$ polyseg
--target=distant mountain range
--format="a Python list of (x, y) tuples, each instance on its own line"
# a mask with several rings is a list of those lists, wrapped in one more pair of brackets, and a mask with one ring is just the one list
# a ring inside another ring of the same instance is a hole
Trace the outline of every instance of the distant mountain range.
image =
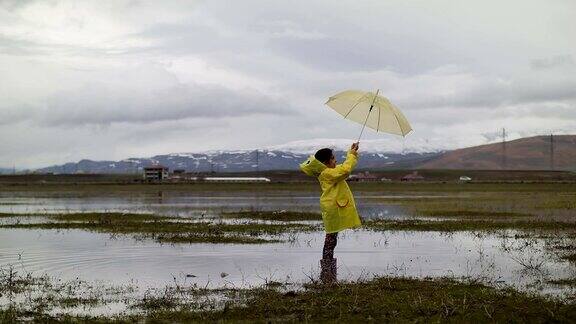
[[(464, 169), (487, 170), (512, 169), (519, 170), (547, 170), (553, 168), (557, 170), (576, 170), (576, 135), (555, 135), (552, 144), (549, 136), (539, 136), (519, 139), (507, 142), (505, 146), (501, 143), (496, 143), (460, 149), (439, 151), (428, 147), (424, 143), (406, 148), (399, 144), (379, 141), (366, 141), (361, 143), (362, 153), (358, 169)], [(320, 147), (330, 147), (334, 148), (339, 161), (343, 161), (345, 150), (349, 144), (350, 140), (318, 140), (313, 142), (298, 142), (272, 147), (266, 150), (214, 151), (199, 153), (178, 153), (156, 156), (149, 158), (131, 158), (119, 161), (102, 161), (82, 160), (78, 162), (52, 166), (35, 170), (40, 173), (139, 173), (144, 167), (159, 164), (174, 170), (180, 169), (189, 172), (237, 172), (273, 170), (297, 170), (299, 164)], [(378, 152), (384, 146), (389, 152)]]
[[(142, 171), (143, 167), (155, 165), (161, 165), (167, 167), (171, 170), (184, 170), (188, 172), (237, 172), (273, 170), (297, 170), (299, 164), (307, 158), (310, 154), (297, 153), (282, 151), (255, 151), (196, 153), (179, 153), (155, 156), (150, 158), (134, 158), (118, 161), (102, 161), (82, 160), (76, 163), (68, 163), (35, 170), (36, 172), (45, 173), (137, 173)], [(358, 166), (360, 168), (412, 168), (436, 156), (440, 153), (408, 153), (404, 154), (394, 153), (363, 153)], [(344, 161), (345, 151), (335, 151), (338, 161)]]
[(12, 174), (14, 173), (14, 169), (12, 168), (0, 168), (0, 174)]
[(576, 135), (557, 135), (553, 136), (539, 136), (516, 139), (505, 143), (496, 143), (448, 151), (420, 165), (420, 169), (459, 169), (492, 170), (508, 169), (521, 170), (576, 170)]

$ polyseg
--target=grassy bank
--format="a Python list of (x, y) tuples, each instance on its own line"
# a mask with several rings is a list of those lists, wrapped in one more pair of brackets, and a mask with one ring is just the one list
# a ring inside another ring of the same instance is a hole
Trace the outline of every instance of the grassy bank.
[(391, 230), (414, 231), (436, 231), (445, 232), (468, 231), (481, 231), (514, 230), (548, 230), (552, 231), (561, 230), (576, 230), (576, 223), (550, 222), (529, 221), (519, 220), (499, 220), (495, 221), (466, 219), (462, 220), (413, 220), (373, 220), (363, 223), (364, 227), (373, 230)]
[[(128, 291), (115, 293), (116, 299), (123, 299), (131, 312), (104, 317), (66, 315), (65, 310), (83, 305), (85, 311), (91, 307), (107, 302), (100, 293), (93, 294), (94, 301), (75, 294), (77, 290), (59, 297), (53, 293), (54, 299), (40, 307), (31, 300), (32, 304), (14, 303), (0, 310), (0, 319), (4, 322), (16, 322), (25, 318), (39, 322), (61, 321), (66, 322), (106, 322), (129, 323), (151, 322), (168, 323), (199, 322), (334, 322), (464, 322), (468, 323), (517, 322), (539, 323), (548, 322), (571, 322), (576, 316), (576, 305), (573, 300), (560, 301), (518, 292), (510, 289), (498, 289), (471, 282), (458, 282), (447, 279), (434, 280), (382, 277), (368, 281), (344, 282), (331, 286), (315, 284), (306, 285), (304, 289), (295, 291), (281, 284), (251, 289), (222, 289), (213, 291), (189, 286), (169, 287), (157, 293), (149, 292), (139, 297), (132, 296)], [(71, 301), (74, 306), (66, 305), (65, 300)]]
[(252, 222), (248, 221), (235, 223), (198, 221), (176, 217), (170, 217), (147, 214), (98, 213), (71, 213), (67, 214), (40, 214), (45, 220), (32, 223), (21, 223), (17, 222), (1, 225), (0, 228), (13, 229), (75, 230), (83, 230), (109, 234), (114, 236), (119, 235), (126, 235), (138, 239), (152, 239), (162, 243), (226, 243), (249, 244), (283, 242), (281, 235), (316, 230), (317, 226), (302, 224), (272, 224)]
[(227, 321), (286, 322), (315, 322), (330, 321), (353, 322), (367, 321), (386, 322), (433, 322), (442, 321), (465, 322), (546, 322), (550, 321), (569, 322), (576, 317), (576, 305), (566, 304), (524, 294), (509, 290), (500, 290), (473, 283), (459, 283), (449, 280), (422, 280), (399, 278), (379, 278), (368, 282), (346, 283), (331, 287), (311, 286), (302, 292), (282, 292), (272, 289), (257, 290), (251, 293), (245, 307), (232, 305), (217, 312), (162, 311), (152, 312), (147, 315), (148, 319), (163, 321)]
[(276, 221), (288, 222), (307, 221), (322, 221), (322, 215), (318, 213), (302, 212), (287, 211), (283, 210), (284, 211), (244, 211), (224, 213), (221, 214), (221, 217), (225, 218), (240, 219), (251, 219), (255, 220)]

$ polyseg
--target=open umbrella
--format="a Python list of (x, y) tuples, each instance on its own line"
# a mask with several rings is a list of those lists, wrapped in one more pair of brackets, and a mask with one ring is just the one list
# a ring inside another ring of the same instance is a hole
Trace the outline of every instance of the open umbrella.
[(330, 107), (347, 119), (354, 121), (363, 125), (358, 141), (359, 141), (366, 126), (380, 132), (384, 132), (404, 136), (408, 134), (412, 129), (409, 123), (401, 111), (386, 98), (378, 95), (379, 90), (374, 93), (355, 90), (347, 90), (330, 97), (326, 103)]

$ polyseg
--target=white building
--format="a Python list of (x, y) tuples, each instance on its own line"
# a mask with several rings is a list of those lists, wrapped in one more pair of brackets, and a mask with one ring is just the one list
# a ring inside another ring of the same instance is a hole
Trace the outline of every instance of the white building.
[(148, 181), (161, 181), (168, 178), (169, 176), (169, 169), (166, 167), (159, 165), (154, 165), (156, 166), (146, 167), (144, 169), (144, 179)]

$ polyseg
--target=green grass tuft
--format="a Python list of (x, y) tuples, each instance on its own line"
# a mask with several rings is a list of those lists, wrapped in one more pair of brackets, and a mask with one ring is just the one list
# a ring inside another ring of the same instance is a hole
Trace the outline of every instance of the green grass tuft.
[(297, 221), (322, 221), (322, 215), (318, 213), (303, 212), (283, 211), (239, 211), (241, 212), (236, 212), (224, 213), (220, 215), (224, 218), (249, 219), (259, 220), (278, 221), (290, 222)]
[(173, 310), (160, 309), (147, 313), (144, 320), (154, 322), (200, 322), (204, 321), (231, 322), (340, 322), (344, 323), (355, 322), (458, 322), (477, 323), (500, 322), (568, 322), (576, 318), (576, 306), (529, 295), (510, 290), (500, 290), (473, 283), (460, 283), (449, 280), (423, 280), (400, 278), (379, 278), (368, 282), (344, 283), (329, 287), (318, 285), (312, 285), (300, 292), (271, 289), (257, 289), (249, 292), (245, 305), (227, 304), (222, 310), (197, 312), (185, 309)]
[(78, 213), (74, 214), (61, 214), (48, 216), (52, 221), (37, 223), (20, 223), (0, 225), (0, 228), (59, 230), (82, 230), (105, 233), (113, 235), (129, 235), (138, 239), (152, 239), (162, 243), (230, 243), (243, 244), (272, 243), (283, 242), (277, 238), (265, 238), (261, 236), (277, 236), (292, 233), (319, 230), (318, 226), (303, 224), (270, 224), (250, 222), (234, 223), (215, 223), (203, 221), (199, 222), (183, 218), (159, 216), (148, 214), (96, 213)]

